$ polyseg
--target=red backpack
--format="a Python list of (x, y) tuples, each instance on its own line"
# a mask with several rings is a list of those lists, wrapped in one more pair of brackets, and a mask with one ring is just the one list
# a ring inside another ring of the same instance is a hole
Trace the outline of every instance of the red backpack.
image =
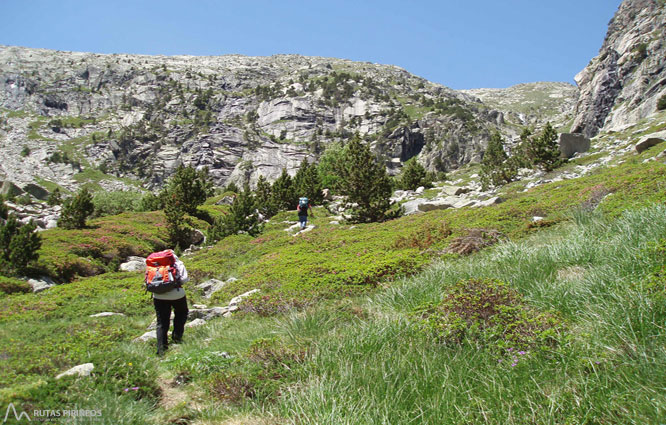
[(149, 255), (146, 259), (145, 286), (146, 290), (150, 292), (159, 294), (164, 293), (174, 288), (180, 287), (180, 277), (177, 269), (175, 266), (175, 258), (172, 250), (164, 250), (166, 251), (155, 252)]

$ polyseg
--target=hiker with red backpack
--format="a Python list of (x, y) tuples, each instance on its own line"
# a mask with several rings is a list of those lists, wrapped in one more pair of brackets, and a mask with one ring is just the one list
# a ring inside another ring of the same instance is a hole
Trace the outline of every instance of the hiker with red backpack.
[(157, 354), (161, 357), (168, 348), (168, 334), (172, 308), (174, 311), (174, 328), (172, 334), (173, 344), (182, 342), (185, 324), (189, 313), (186, 296), (182, 285), (189, 280), (187, 271), (183, 263), (171, 249), (150, 254), (146, 259), (145, 290), (152, 293), (157, 322), (156, 332), (157, 340)]
[[(298, 217), (300, 225), (300, 230), (304, 230), (307, 225), (308, 214), (308, 210), (312, 213), (312, 209), (310, 205), (307, 197), (301, 197), (297, 206)], [(313, 218), (315, 216), (312, 214)]]

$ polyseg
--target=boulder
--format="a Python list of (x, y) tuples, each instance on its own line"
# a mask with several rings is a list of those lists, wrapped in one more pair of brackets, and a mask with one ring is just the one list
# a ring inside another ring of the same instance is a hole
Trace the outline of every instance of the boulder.
[(156, 332), (157, 331), (153, 330), (149, 331), (138, 337), (133, 340), (135, 342), (145, 342), (157, 338), (156, 336)]
[(427, 200), (422, 198), (418, 198), (406, 202), (402, 204), (403, 210), (404, 208), (404, 213), (405, 215), (409, 215), (421, 212), (419, 208), (419, 206), (423, 203), (427, 202)]
[(663, 137), (646, 136), (639, 141), (635, 146), (635, 151), (639, 154), (652, 147), (665, 141)]
[(49, 277), (43, 276), (39, 279), (29, 279), (27, 284), (30, 284), (32, 288), (34, 293), (37, 293), (45, 290), (55, 285), (55, 284)]
[(29, 183), (23, 187), (23, 190), (31, 195), (35, 198), (41, 200), (46, 200), (49, 196), (49, 192), (42, 187), (38, 185), (33, 183)]
[(0, 187), (0, 194), (4, 195), (5, 196), (18, 196), (24, 193), (24, 191), (16, 185), (13, 183), (9, 181), (4, 181)]
[(573, 133), (560, 133), (558, 142), (561, 158), (571, 158), (576, 153), (588, 152), (590, 148), (590, 139), (581, 134)]
[(449, 196), (457, 196), (468, 192), (468, 189), (456, 186), (445, 186), (443, 187), (442, 187), (440, 192), (442, 195)]
[(204, 292), (204, 297), (209, 298), (214, 293), (226, 286), (229, 281), (226, 282), (215, 279), (210, 279), (195, 286), (200, 289)]
[(486, 200), (480, 202), (475, 205), (481, 207), (485, 206), (488, 206), (501, 203), (505, 200), (499, 197), (493, 197)]
[(140, 271), (144, 271), (146, 267), (145, 258), (141, 257), (133, 256), (128, 257), (126, 262), (121, 264), (119, 268), (121, 271), (132, 272)]
[(455, 203), (448, 199), (436, 199), (436, 200), (425, 202), (418, 205), (418, 210), (424, 212), (444, 209), (453, 208)]
[(78, 365), (56, 376), (56, 380), (66, 376), (78, 375), (79, 376), (90, 376), (94, 368), (94, 363), (87, 363)]
[(206, 324), (206, 321), (202, 319), (198, 318), (189, 322), (184, 326), (188, 328), (204, 325)]
[(229, 307), (211, 307), (213, 308), (201, 309), (190, 309), (188, 315), (188, 322), (196, 319), (202, 319), (206, 321), (218, 317), (222, 317), (226, 313), (230, 311)]
[(327, 201), (329, 201), (333, 200), (333, 198), (330, 189), (326, 189), (328, 188), (322, 190), (323, 199)]

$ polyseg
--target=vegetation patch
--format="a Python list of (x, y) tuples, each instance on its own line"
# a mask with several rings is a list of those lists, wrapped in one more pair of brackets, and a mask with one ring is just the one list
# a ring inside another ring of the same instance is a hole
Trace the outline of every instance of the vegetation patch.
[(282, 394), (282, 389), (289, 383), (293, 382), (297, 376), (296, 371), (305, 358), (306, 354), (305, 350), (289, 346), (275, 338), (255, 340), (245, 355), (240, 357), (231, 364), (229, 369), (214, 375), (211, 379), (211, 392), (219, 399), (236, 404), (240, 404), (249, 399), (255, 399), (263, 401), (271, 401)]
[(459, 281), (445, 292), (441, 303), (434, 305), (427, 305), (417, 311), (425, 331), (434, 334), (443, 344), (459, 344), (464, 343), (502, 349), (521, 350), (547, 349), (557, 346), (563, 335), (563, 324), (554, 314), (542, 313), (527, 305), (520, 294), (503, 282), (491, 279), (470, 279)]
[(58, 228), (41, 232), (43, 240), (42, 247), (39, 251), (38, 269), (59, 281), (70, 281), (77, 276), (90, 276), (109, 271), (116, 271), (118, 265), (127, 257), (133, 255), (145, 256), (154, 251), (167, 248), (167, 239), (164, 216), (161, 212), (149, 212), (145, 213), (127, 213), (90, 220), (87, 228), (70, 230)]

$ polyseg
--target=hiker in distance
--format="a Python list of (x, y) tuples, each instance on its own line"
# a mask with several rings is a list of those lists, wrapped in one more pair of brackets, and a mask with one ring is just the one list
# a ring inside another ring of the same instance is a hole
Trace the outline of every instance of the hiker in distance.
[(314, 214), (312, 214), (312, 209), (310, 205), (307, 197), (299, 197), (299, 202), (297, 207), (298, 217), (300, 225), (300, 230), (304, 230), (307, 225), (308, 213), (308, 209), (314, 218)]
[(145, 284), (146, 290), (152, 293), (156, 316), (157, 355), (161, 357), (168, 348), (168, 331), (170, 326), (171, 310), (174, 309), (174, 328), (172, 334), (172, 343), (181, 343), (188, 315), (188, 311), (186, 295), (182, 285), (189, 280), (187, 271), (182, 261), (178, 259), (173, 250), (167, 250), (153, 253), (146, 258), (146, 265)]

